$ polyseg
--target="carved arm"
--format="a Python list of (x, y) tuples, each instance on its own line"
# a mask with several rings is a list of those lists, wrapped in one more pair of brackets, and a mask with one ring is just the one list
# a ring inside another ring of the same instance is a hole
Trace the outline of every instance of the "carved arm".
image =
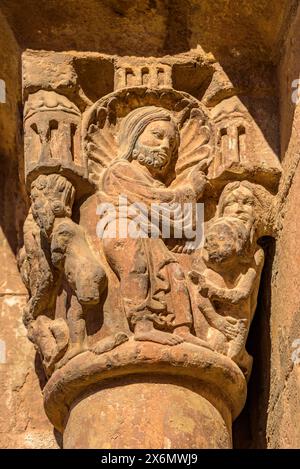
[(204, 297), (206, 292), (208, 297), (213, 300), (217, 300), (233, 304), (237, 304), (242, 301), (247, 299), (251, 294), (254, 288), (255, 284), (255, 280), (260, 273), (262, 269), (264, 260), (264, 253), (262, 248), (259, 248), (256, 252), (254, 256), (254, 266), (251, 266), (245, 274), (241, 278), (238, 283), (236, 287), (232, 289), (224, 288), (220, 288), (205, 279), (205, 284), (203, 288), (202, 287)]

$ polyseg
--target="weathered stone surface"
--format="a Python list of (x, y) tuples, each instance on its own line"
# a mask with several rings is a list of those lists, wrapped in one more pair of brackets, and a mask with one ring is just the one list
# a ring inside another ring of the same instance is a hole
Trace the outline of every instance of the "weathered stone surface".
[(77, 5), (71, 0), (65, 1), (63, 7), (59, 0), (53, 0), (50, 5), (46, 0), (26, 0), (24, 6), (27, 12), (25, 18), (17, 0), (2, 0), (2, 8), (7, 16), (19, 42), (23, 48), (51, 50), (76, 50), (101, 51), (108, 54), (149, 56), (159, 56), (181, 52), (186, 52), (198, 46), (202, 47), (205, 52), (214, 54), (219, 59), (237, 57), (244, 54), (253, 59), (269, 60), (269, 57), (278, 57), (282, 29), (285, 25), (294, 2), (287, 0), (275, 1), (271, 10), (268, 0), (254, 0), (250, 3), (246, 0), (234, 0), (229, 3), (225, 0), (213, 2), (208, 0), (176, 1), (171, 2), (142, 0), (129, 1), (125, 0), (86, 0)]
[[(107, 376), (104, 363), (108, 363), (114, 379), (126, 374), (139, 375), (147, 370), (151, 380), (157, 371), (164, 374), (166, 382), (175, 373), (181, 375), (181, 344), (184, 348), (184, 374), (214, 387), (219, 392), (206, 392), (202, 385), (199, 389), (199, 404), (209, 420), (212, 414), (205, 400), (216, 407), (228, 407), (226, 392), (227, 366), (222, 357), (227, 357), (233, 369), (238, 365), (243, 374), (243, 384), (236, 381), (230, 394), (243, 401), (243, 391), (251, 374), (252, 358), (245, 349), (249, 330), (256, 308), (260, 277), (264, 262), (264, 253), (258, 242), (261, 237), (274, 234), (270, 214), (282, 169), (273, 150), (263, 146), (264, 139), (238, 98), (220, 102), (212, 111), (189, 93), (173, 89), (172, 70), (174, 63), (164, 59), (143, 64), (143, 59), (128, 58), (116, 62), (114, 92), (102, 97), (82, 112), (72, 101), (53, 90), (51, 82), (45, 87), (44, 77), (36, 91), (36, 76), (32, 76), (33, 89), (27, 71), (36, 62), (35, 54), (24, 55), (27, 91), (24, 112), (25, 150), (25, 177), (31, 200), (31, 207), (24, 225), (24, 247), (20, 254), (20, 270), (30, 298), (24, 312), (24, 321), (30, 338), (40, 355), (48, 381), (44, 391), (45, 409), (54, 426), (62, 433), (67, 431), (67, 447), (78, 447), (79, 409), (87, 406), (85, 414), (89, 415), (89, 398), (69, 413), (74, 401)], [(171, 438), (171, 446), (231, 447), (231, 422), (242, 408), (229, 406), (230, 417), (223, 415), (228, 431), (226, 442), (221, 443), (222, 425), (201, 440)], [(197, 203), (210, 203), (210, 210), (203, 219), (205, 238), (203, 242), (199, 236), (201, 229)], [(95, 213), (89, 212), (89, 222), (84, 215), (90, 199), (99, 204)], [(74, 199), (81, 214), (78, 224), (72, 220)], [(82, 443), (91, 447), (98, 438), (91, 433)], [(133, 446), (124, 435), (117, 444)], [(144, 447), (151, 438), (145, 427), (146, 438), (140, 445)], [(213, 379), (202, 373), (207, 367), (212, 370)], [(143, 356), (137, 343), (148, 344)], [(37, 53), (39, 65), (49, 57)], [(99, 447), (112, 444), (100, 438)], [(111, 399), (117, 399), (117, 395), (111, 386)], [(160, 446), (164, 438), (163, 434), (159, 438)], [(66, 73), (73, 77), (73, 69)]]
[[(180, 448), (228, 448), (232, 446), (231, 427), (245, 404), (247, 383), (255, 366), (245, 413), (236, 424), (243, 431), (254, 427), (255, 436), (237, 439), (236, 446), (299, 447), (296, 421), (299, 411), (299, 387), (297, 355), (298, 268), (297, 247), (298, 221), (298, 108), (291, 103), (292, 81), (299, 76), (298, 18), (294, 2), (277, 1), (271, 11), (268, 2), (182, 2), (146, 1), (140, 2), (87, 0), (74, 7), (74, 2), (38, 4), (35, 0), (25, 1), (27, 14), (21, 17), (17, 2), (2, 2), (3, 40), (13, 61), (3, 55), (7, 100), (0, 105), (1, 155), (1, 232), (0, 257), (4, 265), (0, 281), (1, 323), (8, 356), (1, 379), (5, 397), (0, 428), (2, 447), (59, 447), (62, 432), (64, 448)], [(199, 203), (204, 203), (204, 235), (202, 245), (194, 220), (185, 213), (186, 203), (194, 216)], [(269, 338), (271, 342), (271, 365), (261, 360), (269, 370), (255, 369)], [(24, 156), (21, 135), (21, 74), (23, 87)], [(270, 315), (270, 337), (267, 317), (253, 321), (256, 310)], [(276, 242), (274, 262), (268, 244)], [(286, 43), (281, 57), (279, 45)], [(151, 406), (151, 423), (146, 407)], [(259, 347), (253, 339), (257, 331)], [(46, 415), (42, 409), (42, 389)]]
[[(144, 448), (148, 449), (165, 448), (180, 448), (197, 449), (201, 448), (224, 449), (231, 447), (231, 436), (218, 410), (203, 397), (205, 390), (190, 383), (185, 379), (184, 384), (171, 378), (163, 381), (161, 377), (153, 375), (149, 383), (146, 378), (144, 382), (134, 377), (128, 380), (123, 379), (119, 382), (114, 382), (113, 387), (104, 389), (84, 398), (74, 405), (71, 411), (64, 434), (64, 448)], [(134, 407), (131, 402), (136, 401), (136, 395), (140, 396)], [(112, 400), (117, 405), (111, 406)], [(226, 414), (226, 408), (222, 415)]]
[[(16, 257), (18, 249), (22, 241), (22, 228), (24, 217), (24, 185), (19, 183), (19, 174), (24, 182), (22, 172), (21, 107), (21, 79), (20, 68), (21, 52), (6, 21), (0, 12), (0, 25), (1, 29), (0, 40), (0, 77), (5, 83), (5, 102), (0, 103), (0, 263), (1, 267), (0, 280), (0, 339), (1, 343), (0, 384), (1, 401), (0, 406), (0, 448), (54, 448), (58, 447), (52, 428), (44, 414), (42, 394), (39, 379), (36, 373), (40, 366), (35, 369), (36, 361), (36, 354), (32, 345), (28, 342), (26, 330), (22, 322), (23, 310), (27, 300), (27, 294), (18, 271)], [(43, 376), (40, 370), (38, 375), (43, 383)]]
[(300, 229), (299, 218), (299, 204), (300, 184), (299, 161), (300, 123), (300, 108), (292, 100), (292, 94), (297, 92), (292, 82), (299, 77), (300, 37), (299, 33), (300, 17), (299, 10), (293, 21), (289, 32), (287, 36), (279, 71), (281, 95), (280, 103), (281, 119), (281, 142), (284, 172), (280, 188), (277, 208), (279, 215), (275, 214), (278, 230), (278, 237), (272, 275), (271, 347), (271, 372), (270, 395), (268, 418), (268, 441), (271, 448), (300, 448), (300, 436), (298, 423), (300, 414), (300, 391), (299, 382), (300, 372), (298, 356), (300, 331), (299, 308), (299, 233)]
[(0, 288), (1, 353), (0, 374), (0, 387), (2, 399), (0, 405), (0, 444), (2, 448), (54, 448), (58, 447), (53, 431), (44, 415), (42, 395), (40, 388), (39, 378), (43, 380), (39, 363), (36, 359), (36, 355), (32, 346), (28, 341), (25, 327), (22, 322), (22, 315), (26, 300), (26, 291), (23, 286), (17, 269), (14, 257), (7, 243), (3, 238), (3, 234), (0, 230), (0, 263), (7, 268), (7, 274), (2, 270), (2, 284)]

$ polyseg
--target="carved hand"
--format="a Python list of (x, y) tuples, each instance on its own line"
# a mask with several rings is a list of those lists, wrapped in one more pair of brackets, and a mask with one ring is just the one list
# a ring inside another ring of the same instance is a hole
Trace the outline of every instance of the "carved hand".
[(209, 166), (212, 160), (212, 158), (211, 158), (204, 160), (197, 164), (191, 171), (189, 175), (189, 179), (192, 186), (196, 194), (196, 196), (197, 200), (201, 198), (203, 195), (208, 182), (207, 181), (206, 174)]
[[(207, 287), (207, 282), (205, 276), (199, 272), (195, 270), (193, 270), (189, 272), (188, 275), (192, 282), (199, 287), (199, 292), (202, 293), (202, 291), (204, 292), (209, 289)], [(207, 296), (208, 291), (205, 296), (204, 294), (203, 296), (207, 297)]]
[(220, 317), (216, 319), (215, 320), (213, 326), (225, 335), (225, 337), (229, 340), (236, 338), (239, 332), (239, 321), (236, 319), (232, 317), (228, 316), (224, 317)]
[(207, 281), (207, 280), (204, 275), (200, 274), (199, 275), (198, 283), (199, 287), (199, 292), (203, 297), (207, 298), (209, 295), (210, 290), (210, 286)]

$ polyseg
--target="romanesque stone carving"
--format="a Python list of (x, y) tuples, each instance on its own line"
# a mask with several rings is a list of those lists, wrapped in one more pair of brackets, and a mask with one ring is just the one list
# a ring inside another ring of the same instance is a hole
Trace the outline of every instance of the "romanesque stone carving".
[(133, 65), (129, 60), (129, 63), (124, 59), (119, 58), (117, 64), (117, 68), (115, 77), (116, 81), (115, 85), (116, 89), (127, 87), (142, 86), (148, 86), (149, 88), (168, 87), (172, 87), (172, 79), (171, 74), (172, 70), (169, 64), (162, 63), (157, 60), (153, 59), (146, 65), (143, 60), (138, 61)]
[[(171, 220), (170, 232), (174, 232), (175, 228), (171, 219), (172, 204), (183, 204), (188, 201), (195, 202), (202, 197), (207, 184), (205, 172), (208, 162), (204, 161), (191, 170), (187, 169), (181, 183), (173, 186), (170, 182), (175, 179), (174, 168), (176, 162), (180, 138), (177, 125), (170, 113), (159, 107), (149, 106), (139, 108), (130, 112), (123, 121), (120, 131), (120, 156), (104, 173), (102, 181), (103, 198), (113, 204), (118, 204), (120, 194), (126, 197), (126, 203), (132, 204), (139, 203), (144, 205), (148, 213), (144, 218), (145, 232), (136, 239), (132, 239), (128, 231), (128, 238), (106, 236), (110, 229), (109, 222), (103, 233), (103, 247), (107, 259), (120, 281), (120, 291), (126, 316), (137, 340), (147, 340), (170, 345), (179, 343), (184, 340), (205, 345), (202, 341), (191, 334), (192, 320), (189, 295), (184, 272), (175, 256), (170, 252), (166, 244), (171, 239), (163, 240), (158, 226), (153, 227), (153, 208), (159, 209), (161, 203), (165, 208), (163, 216), (167, 221)], [(130, 230), (131, 217), (128, 213), (126, 221)], [(177, 217), (176, 223), (183, 224), (185, 219)], [(130, 259), (124, 257), (128, 252), (132, 253)], [(150, 234), (156, 229), (154, 240)], [(155, 218), (159, 219), (159, 212)]]
[(280, 164), (269, 147), (261, 136), (261, 132), (257, 124), (250, 115), (246, 108), (235, 96), (223, 101), (213, 108), (211, 113), (214, 123), (215, 139), (216, 141), (214, 161), (211, 166), (211, 177), (220, 181), (225, 181), (229, 179), (247, 179), (260, 184), (273, 190), (277, 183), (281, 172)]
[(256, 219), (258, 211), (259, 203), (254, 194), (255, 185), (245, 182), (229, 183), (225, 188), (220, 198), (216, 217), (208, 227), (202, 256), (206, 268), (201, 272), (192, 271), (190, 275), (192, 279), (199, 287), (199, 307), (211, 328), (208, 332), (210, 337), (209, 342), (214, 344), (214, 349), (227, 355), (237, 363), (248, 378), (251, 372), (252, 360), (245, 350), (245, 346), (250, 326), (256, 307), (260, 276), (264, 261), (264, 251), (257, 243), (258, 226), (262, 221)]
[(48, 91), (40, 90), (35, 93), (29, 95), (24, 107), (24, 121), (25, 139), (24, 143), (26, 156), (25, 161), (25, 173), (28, 190), (30, 191), (32, 182), (41, 174), (50, 174), (55, 173), (65, 175), (76, 187), (76, 198), (91, 191), (86, 165), (84, 161), (80, 149), (80, 135), (81, 115), (77, 106), (64, 96), (53, 91)]
[[(75, 192), (74, 187), (64, 176), (54, 175), (40, 175), (32, 184), (31, 196), (32, 202), (31, 210), (25, 223), (24, 234), (25, 245), (21, 258), (21, 270), (23, 278), (31, 296), (24, 314), (24, 321), (29, 329), (29, 336), (37, 346), (41, 354), (46, 372), (51, 373), (54, 365), (65, 355), (64, 361), (85, 349), (86, 341), (84, 314), (85, 305), (99, 303), (101, 293), (106, 285), (106, 275), (104, 270), (94, 257), (87, 243), (83, 229), (70, 219)], [(57, 295), (65, 295), (65, 317), (55, 317)]]
[[(106, 379), (142, 374), (186, 377), (196, 376), (202, 383), (197, 392), (221, 413), (227, 433), (225, 447), (230, 446), (231, 421), (241, 410), (245, 397), (246, 381), (250, 376), (252, 360), (246, 350), (247, 336), (256, 307), (259, 284), (264, 261), (264, 252), (259, 243), (261, 237), (272, 234), (266, 208), (272, 199), (269, 184), (264, 184), (269, 173), (275, 191), (280, 168), (274, 156), (267, 154), (252, 156), (249, 139), (253, 131), (250, 117), (235, 108), (230, 112), (226, 103), (211, 111), (190, 95), (170, 88), (170, 64), (160, 72), (159, 63), (149, 66), (119, 62), (116, 74), (116, 91), (98, 100), (83, 113), (67, 98), (53, 91), (39, 91), (29, 95), (25, 108), (25, 173), (32, 204), (24, 229), (24, 248), (20, 259), (21, 271), (30, 296), (24, 315), (30, 338), (39, 350), (49, 380), (45, 389), (45, 408), (50, 419), (61, 432), (65, 430), (69, 448), (74, 444), (72, 425), (66, 422), (72, 402)], [(199, 236), (202, 232), (200, 203), (204, 204), (204, 240)], [(163, 74), (165, 81), (158, 81), (159, 73)], [(232, 395), (232, 386), (236, 386), (236, 395)]]
[[(29, 134), (26, 135), (26, 150), (29, 156), (26, 167), (27, 178), (31, 182), (31, 209), (24, 226), (24, 247), (21, 257), (21, 272), (30, 294), (30, 299), (24, 314), (24, 321), (29, 329), (29, 336), (38, 347), (47, 374), (53, 372), (54, 365), (64, 357), (64, 362), (86, 348), (86, 339), (84, 313), (84, 307), (90, 304), (99, 303), (101, 294), (106, 285), (106, 275), (104, 270), (94, 257), (85, 238), (84, 230), (71, 220), (72, 208), (76, 193), (75, 187), (63, 174), (75, 173), (70, 178), (77, 186), (80, 179), (88, 185), (84, 178), (84, 170), (77, 161), (79, 146), (72, 140), (78, 129), (78, 110), (65, 98), (53, 92), (41, 92), (36, 93), (27, 103), (25, 111), (25, 124)], [(65, 306), (64, 317), (56, 317), (57, 296), (65, 296)], [(76, 127), (73, 117), (75, 113)]]

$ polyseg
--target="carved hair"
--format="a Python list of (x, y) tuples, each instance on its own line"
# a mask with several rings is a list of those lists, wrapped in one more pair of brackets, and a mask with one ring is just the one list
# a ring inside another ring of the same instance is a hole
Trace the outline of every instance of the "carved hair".
[(237, 190), (242, 192), (245, 189), (251, 192), (254, 202), (253, 213), (254, 211), (254, 217), (251, 226), (251, 236), (252, 242), (262, 236), (271, 233), (269, 225), (268, 226), (269, 221), (265, 219), (265, 214), (268, 213), (270, 205), (272, 204), (272, 195), (263, 186), (243, 180), (245, 181), (238, 181), (227, 184), (222, 193), (218, 204), (217, 213), (217, 217), (222, 217), (224, 212), (224, 207), (228, 198), (232, 192)]
[(178, 140), (178, 147), (179, 143), (179, 134), (177, 125), (170, 112), (162, 108), (154, 106), (147, 106), (138, 108), (130, 112), (123, 121), (120, 129), (119, 138), (120, 151), (119, 158), (124, 159), (131, 160), (133, 150), (137, 140), (142, 133), (149, 124), (154, 121), (168, 121), (173, 122), (177, 132)]
[(66, 216), (70, 217), (73, 203), (75, 196), (75, 190), (71, 182), (70, 182), (64, 177), (60, 175), (56, 174), (52, 174), (48, 175), (40, 175), (32, 184), (32, 191), (35, 189), (42, 193), (49, 199), (56, 199), (60, 200), (61, 204)]
[(258, 202), (258, 200), (255, 193), (255, 185), (247, 181), (236, 181), (226, 185), (221, 195), (218, 206), (218, 215), (219, 217), (223, 215), (224, 207), (225, 206), (227, 197), (233, 192), (239, 189), (241, 190), (246, 189), (250, 192), (251, 192), (253, 198), (255, 202)]

